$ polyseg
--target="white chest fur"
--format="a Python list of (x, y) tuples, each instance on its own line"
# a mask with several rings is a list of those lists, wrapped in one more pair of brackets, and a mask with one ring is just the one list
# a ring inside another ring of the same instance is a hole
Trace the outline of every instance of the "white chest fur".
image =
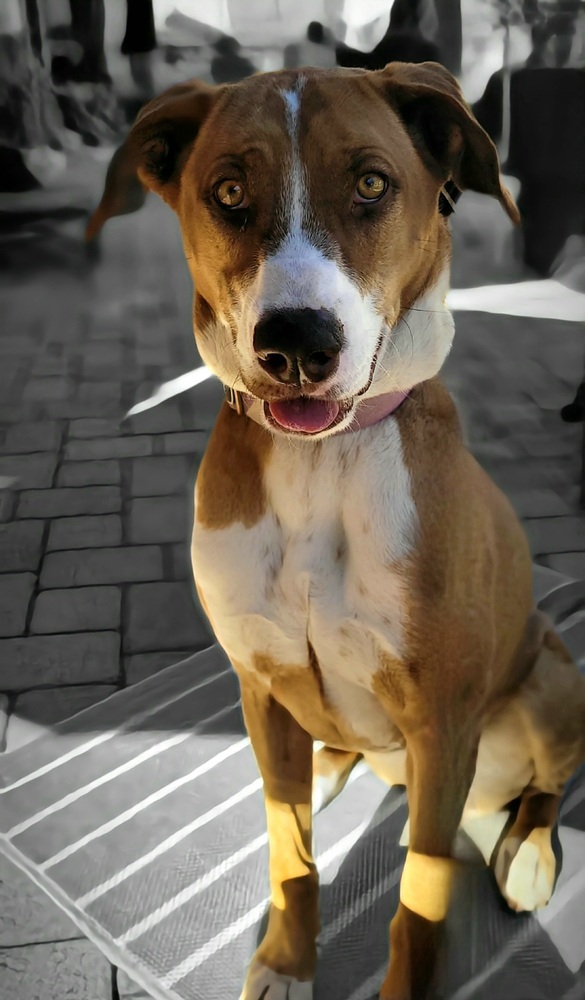
[(193, 571), (206, 603), (218, 639), (230, 657), (246, 668), (253, 669), (254, 655), (270, 658), (276, 670), (309, 665), (311, 646), (316, 654), (327, 698), (356, 734), (367, 733), (370, 743), (382, 747), (392, 740), (393, 729), (371, 693), (371, 682), (385, 655), (400, 658), (404, 649), (405, 581), (398, 568), (414, 545), (416, 514), (396, 420), (391, 417), (370, 428), (317, 442), (277, 438), (265, 471), (268, 510), (251, 529), (237, 522), (222, 530), (203, 530), (196, 521), (193, 540)]

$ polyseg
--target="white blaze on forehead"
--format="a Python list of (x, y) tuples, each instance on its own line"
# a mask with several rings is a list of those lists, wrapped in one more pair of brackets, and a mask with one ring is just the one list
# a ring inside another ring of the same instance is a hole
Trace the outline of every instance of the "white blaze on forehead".
[(292, 127), (294, 130), (296, 127), (296, 121), (300, 107), (300, 95), (304, 86), (305, 79), (299, 76), (297, 84), (297, 89), (290, 91), (281, 91), (291, 119)]
[(288, 196), (286, 188), (283, 192), (283, 200), (285, 211), (286, 224), (289, 233), (301, 231), (306, 200), (306, 194), (298, 140), (301, 97), (305, 82), (305, 77), (299, 76), (294, 90), (280, 91), (285, 104), (287, 130), (290, 138), (292, 155), (288, 179)]

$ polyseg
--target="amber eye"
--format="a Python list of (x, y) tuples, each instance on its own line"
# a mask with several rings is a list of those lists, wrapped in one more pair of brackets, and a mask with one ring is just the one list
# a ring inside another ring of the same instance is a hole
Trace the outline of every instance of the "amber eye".
[(362, 176), (357, 183), (356, 192), (359, 198), (365, 201), (375, 201), (381, 198), (387, 188), (387, 182), (385, 178), (377, 173), (367, 173)]
[(229, 179), (221, 182), (214, 190), (214, 195), (219, 204), (229, 209), (233, 209), (242, 207), (246, 196), (245, 191), (241, 183), (237, 180)]

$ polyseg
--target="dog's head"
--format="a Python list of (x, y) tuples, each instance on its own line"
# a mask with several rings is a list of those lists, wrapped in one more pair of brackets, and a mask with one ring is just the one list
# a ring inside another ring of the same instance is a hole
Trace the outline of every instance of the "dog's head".
[(454, 327), (445, 306), (450, 248), (448, 224), (439, 210), (440, 191), (446, 182), (495, 196), (515, 222), (518, 211), (501, 183), (495, 146), (473, 117), (454, 78), (438, 64), (393, 64), (380, 71), (306, 69), (256, 75), (236, 85), (213, 87), (194, 81), (175, 87), (145, 107), (110, 165), (104, 196), (88, 227), (91, 239), (109, 216), (133, 210), (143, 201), (143, 187), (156, 191), (177, 213), (195, 289), (194, 322), (196, 339), (203, 360), (227, 386), (262, 399), (265, 424), (278, 431), (325, 435), (350, 423), (359, 399), (408, 388), (438, 373), (451, 345)]

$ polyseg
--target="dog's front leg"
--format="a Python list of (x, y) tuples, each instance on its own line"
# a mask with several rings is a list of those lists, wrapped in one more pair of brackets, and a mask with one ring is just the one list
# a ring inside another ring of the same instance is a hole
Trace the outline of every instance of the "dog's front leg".
[(472, 727), (446, 713), (438, 713), (439, 723), (418, 728), (407, 737), (407, 788), (410, 822), (410, 842), (400, 886), (400, 903), (390, 928), (390, 966), (380, 994), (381, 1000), (429, 1000), (434, 996), (433, 989), (444, 920), (447, 912), (455, 863), (450, 856), (475, 769), (478, 739)]
[(312, 739), (297, 723), (285, 708), (275, 701), (262, 685), (240, 672), (244, 718), (263, 781), (269, 842), (271, 903), (266, 933), (251, 963), (240, 1000), (311, 1000), (316, 961), (316, 939), (319, 928), (318, 901), (318, 875), (312, 856)]

